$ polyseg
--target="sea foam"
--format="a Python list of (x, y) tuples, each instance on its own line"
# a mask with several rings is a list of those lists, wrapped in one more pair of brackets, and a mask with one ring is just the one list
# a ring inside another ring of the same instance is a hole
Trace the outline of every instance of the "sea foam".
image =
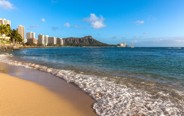
[[(7, 57), (14, 57), (11, 55), (7, 54), (4, 54), (0, 55), (0, 62), (2, 62), (6, 63), (10, 65), (20, 66), (22, 67), (34, 69), (42, 71), (47, 72), (60, 78), (65, 80), (67, 83), (71, 83), (76, 85), (88, 94), (95, 99), (96, 102), (93, 104), (93, 108), (99, 116), (126, 116), (139, 115), (144, 116), (142, 115), (153, 116), (183, 116), (184, 114), (184, 103), (183, 99), (178, 101), (177, 103), (170, 99), (162, 99), (159, 97), (156, 98), (152, 96), (152, 95), (145, 91), (140, 89), (127, 87), (126, 85), (120, 84), (116, 84), (116, 83), (112, 81), (108, 81), (108, 77), (97, 77), (99, 76), (80, 74), (75, 72), (71, 70), (65, 70), (50, 68), (49, 67), (36, 64), (32, 63), (28, 63), (12, 60)], [(160, 94), (164, 94), (161, 91)]]

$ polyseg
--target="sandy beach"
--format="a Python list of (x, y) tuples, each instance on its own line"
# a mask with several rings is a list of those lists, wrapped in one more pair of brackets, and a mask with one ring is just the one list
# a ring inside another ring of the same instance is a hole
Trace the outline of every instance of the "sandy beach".
[[(61, 79), (57, 80), (59, 78), (54, 78), (50, 75), (47, 74), (43, 72), (26, 69), (19, 67), (15, 67), (7, 65), (0, 63), (0, 72), (4, 72), (0, 74), (0, 92), (1, 90), (0, 97), (0, 116), (38, 116), (42, 115), (47, 116), (84, 116), (89, 115), (87, 116), (92, 116), (96, 115), (91, 107), (92, 103), (94, 102), (91, 98), (81, 91), (76, 87), (70, 84), (68, 84), (62, 80)], [(35, 77), (37, 78), (32, 78)]]

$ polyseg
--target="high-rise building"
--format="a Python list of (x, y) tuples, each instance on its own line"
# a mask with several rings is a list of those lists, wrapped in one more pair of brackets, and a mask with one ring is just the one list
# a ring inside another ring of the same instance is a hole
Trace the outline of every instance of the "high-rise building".
[(4, 19), (6, 18), (0, 18), (0, 25), (5, 25), (9, 24), (11, 27), (11, 21), (9, 20)]
[(63, 39), (61, 38), (57, 38), (57, 45), (62, 46), (63, 44)]
[(38, 37), (38, 45), (45, 45), (45, 36), (41, 34), (39, 34)]
[(33, 32), (30, 32), (26, 33), (26, 39), (35, 38), (35, 33)]
[(33, 32), (29, 32), (27, 33), (26, 34), (27, 43), (29, 44), (37, 44), (37, 40), (35, 38), (35, 33)]
[(48, 45), (56, 45), (57, 43), (56, 37), (48, 37)]
[(21, 36), (23, 40), (25, 39), (24, 30), (24, 26), (20, 25), (19, 25), (17, 29), (18, 32)]
[(28, 39), (27, 40), (27, 44), (33, 45), (31, 44), (37, 44), (37, 40), (34, 38), (30, 38)]
[(48, 44), (48, 40), (49, 36), (47, 35), (46, 34), (44, 40), (46, 41), (44, 42), (46, 47)]
[(64, 41), (61, 37), (61, 40), (60, 45), (63, 46), (64, 45)]

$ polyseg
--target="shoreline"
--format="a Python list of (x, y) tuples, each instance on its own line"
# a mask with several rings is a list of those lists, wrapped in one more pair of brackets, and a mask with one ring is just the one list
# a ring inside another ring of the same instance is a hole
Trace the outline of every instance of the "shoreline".
[(118, 47), (115, 45), (108, 45), (104, 46), (106, 45), (102, 46), (95, 46), (91, 45), (91, 46), (90, 45), (86, 46), (79, 46), (81, 45), (77, 46), (77, 45), (74, 46), (70, 45), (72, 46), (68, 45), (64, 45), (60, 46), (62, 45), (48, 46), (40, 46), (38, 45), (34, 46), (28, 45), (24, 45), (20, 44), (20, 46), (18, 43), (18, 46), (14, 45), (16, 46), (10, 45), (2, 45), (4, 44), (0, 45), (0, 52), (5, 52), (9, 51), (22, 49), (31, 48), (52, 48), (63, 47)]
[(92, 108), (92, 104), (94, 103), (94, 100), (89, 96), (74, 85), (66, 83), (65, 81), (47, 73), (39, 71), (32, 69), (28, 69), (21, 67), (13, 66), (3, 63), (0, 62), (0, 73), (2, 72), (8, 75), (8, 76), (12, 76), (18, 79), (32, 83), (36, 84), (39, 86), (40, 86), (48, 91), (52, 94), (58, 97), (62, 100), (60, 101), (64, 101), (72, 105), (73, 108), (69, 108), (66, 110), (70, 110), (72, 113), (73, 109), (74, 109), (75, 110), (81, 114), (78, 116), (85, 116), (87, 115), (92, 116), (96, 116), (96, 114)]

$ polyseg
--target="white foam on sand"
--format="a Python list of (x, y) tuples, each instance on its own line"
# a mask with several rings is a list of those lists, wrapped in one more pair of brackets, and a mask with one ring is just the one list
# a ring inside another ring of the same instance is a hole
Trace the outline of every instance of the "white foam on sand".
[(93, 104), (93, 108), (99, 116), (119, 116), (136, 115), (161, 116), (183, 116), (184, 114), (184, 101), (182, 100), (177, 100), (180, 102), (175, 102), (172, 100), (168, 98), (169, 99), (154, 98), (150, 93), (149, 95), (146, 91), (135, 88), (130, 88), (125, 85), (119, 84), (114, 83), (114, 82), (109, 81), (108, 82), (106, 77), (100, 78), (96, 76), (92, 75), (79, 74), (73, 71), (69, 70), (63, 70), (51, 68), (44, 66), (32, 63), (25, 63), (18, 61), (11, 60), (7, 57), (12, 57), (12, 55), (5, 54), (1, 54), (3, 55), (0, 55), (0, 62), (2, 62), (6, 63), (10, 65), (21, 66), (26, 68), (30, 68), (42, 71), (47, 72), (65, 80), (68, 83), (73, 83), (76, 85), (95, 99), (97, 101)]

